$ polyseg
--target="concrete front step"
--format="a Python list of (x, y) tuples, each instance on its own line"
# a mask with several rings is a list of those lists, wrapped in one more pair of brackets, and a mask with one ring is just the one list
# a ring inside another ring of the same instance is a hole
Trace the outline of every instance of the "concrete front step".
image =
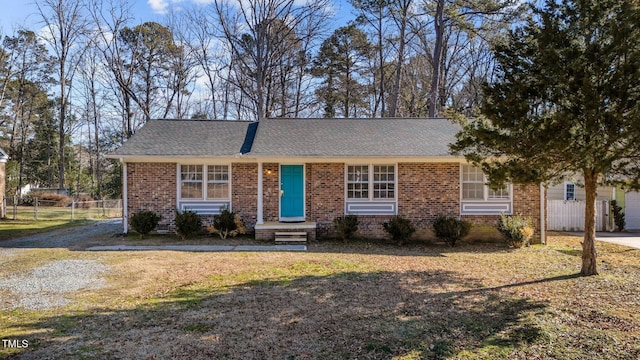
[(307, 243), (307, 232), (275, 232), (275, 243), (277, 244), (294, 243), (298, 244), (299, 243)]

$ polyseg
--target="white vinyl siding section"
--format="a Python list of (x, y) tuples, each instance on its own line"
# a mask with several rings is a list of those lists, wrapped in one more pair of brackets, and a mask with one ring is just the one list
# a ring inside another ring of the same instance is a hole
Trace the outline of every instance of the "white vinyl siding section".
[(397, 172), (397, 165), (393, 164), (354, 164), (352, 165), (346, 165), (345, 178), (346, 187), (345, 196), (345, 214), (368, 215), (393, 215), (397, 214)]
[[(581, 183), (583, 182), (581, 178), (572, 178), (559, 183), (550, 185), (547, 190), (547, 200), (566, 200), (566, 183), (574, 184), (574, 192), (575, 200), (586, 200), (586, 195), (585, 190)], [(607, 200), (611, 200), (612, 186), (598, 186), (597, 191), (597, 196), (596, 200), (600, 200), (603, 201)]]
[(180, 180), (178, 187), (178, 209), (181, 211), (193, 211), (202, 215), (214, 215), (220, 213), (221, 208), (226, 207), (231, 208), (231, 200), (230, 165), (178, 165), (177, 173)]
[(461, 215), (487, 215), (512, 214), (512, 187), (509, 183), (504, 188), (493, 190), (486, 185), (487, 179), (480, 168), (467, 164), (461, 164), (461, 170), (460, 181), (461, 187), (460, 191), (461, 203)]

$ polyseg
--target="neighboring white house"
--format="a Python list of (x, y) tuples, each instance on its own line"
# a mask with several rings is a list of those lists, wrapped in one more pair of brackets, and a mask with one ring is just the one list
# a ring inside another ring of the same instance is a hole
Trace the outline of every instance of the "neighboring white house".
[[(576, 180), (568, 180), (552, 186), (547, 189), (547, 202), (548, 230), (565, 231), (584, 231), (585, 188)], [(599, 186), (597, 192), (596, 204), (597, 214), (597, 231), (613, 231), (615, 227), (610, 205), (611, 200), (616, 200), (618, 206), (622, 207), (626, 221), (625, 230), (640, 230), (640, 193), (633, 191), (624, 191), (620, 187), (610, 186)]]

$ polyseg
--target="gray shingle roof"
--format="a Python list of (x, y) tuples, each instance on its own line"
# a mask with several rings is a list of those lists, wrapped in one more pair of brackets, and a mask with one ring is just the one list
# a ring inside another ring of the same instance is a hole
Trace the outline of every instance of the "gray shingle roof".
[(455, 141), (455, 134), (460, 130), (459, 126), (446, 119), (265, 119), (258, 124), (252, 146), (250, 142), (245, 141), (250, 122), (234, 121), (156, 120), (150, 121), (122, 146), (110, 155), (112, 157), (125, 156), (231, 156), (247, 150), (251, 146), (247, 156), (264, 157), (352, 157), (395, 156), (399, 157), (424, 156), (449, 156), (449, 144)]
[(455, 135), (461, 128), (447, 119), (413, 119), (266, 119), (259, 124), (255, 141), (249, 155), (262, 156), (307, 156), (311, 157), (378, 156), (449, 156), (449, 144), (455, 141)]
[(110, 156), (226, 156), (231, 156), (239, 153), (244, 142), (248, 125), (252, 122), (240, 121), (212, 121), (190, 120), (150, 120), (118, 149), (113, 152)]
[(4, 151), (4, 150), (0, 148), (0, 160), (6, 160), (4, 161), (8, 160), (9, 157), (8, 156)]

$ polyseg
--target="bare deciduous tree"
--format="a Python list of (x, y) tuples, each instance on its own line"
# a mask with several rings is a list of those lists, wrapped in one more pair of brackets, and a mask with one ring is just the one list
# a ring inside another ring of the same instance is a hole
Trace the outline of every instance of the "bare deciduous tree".
[(49, 45), (53, 53), (54, 58), (57, 64), (57, 74), (59, 85), (59, 104), (58, 108), (59, 138), (59, 159), (58, 163), (59, 181), (59, 188), (65, 188), (65, 162), (66, 124), (68, 107), (74, 75), (83, 53), (86, 48), (84, 41), (87, 28), (87, 20), (83, 13), (82, 1), (78, 0), (36, 0), (35, 3), (45, 28), (43, 38)]

